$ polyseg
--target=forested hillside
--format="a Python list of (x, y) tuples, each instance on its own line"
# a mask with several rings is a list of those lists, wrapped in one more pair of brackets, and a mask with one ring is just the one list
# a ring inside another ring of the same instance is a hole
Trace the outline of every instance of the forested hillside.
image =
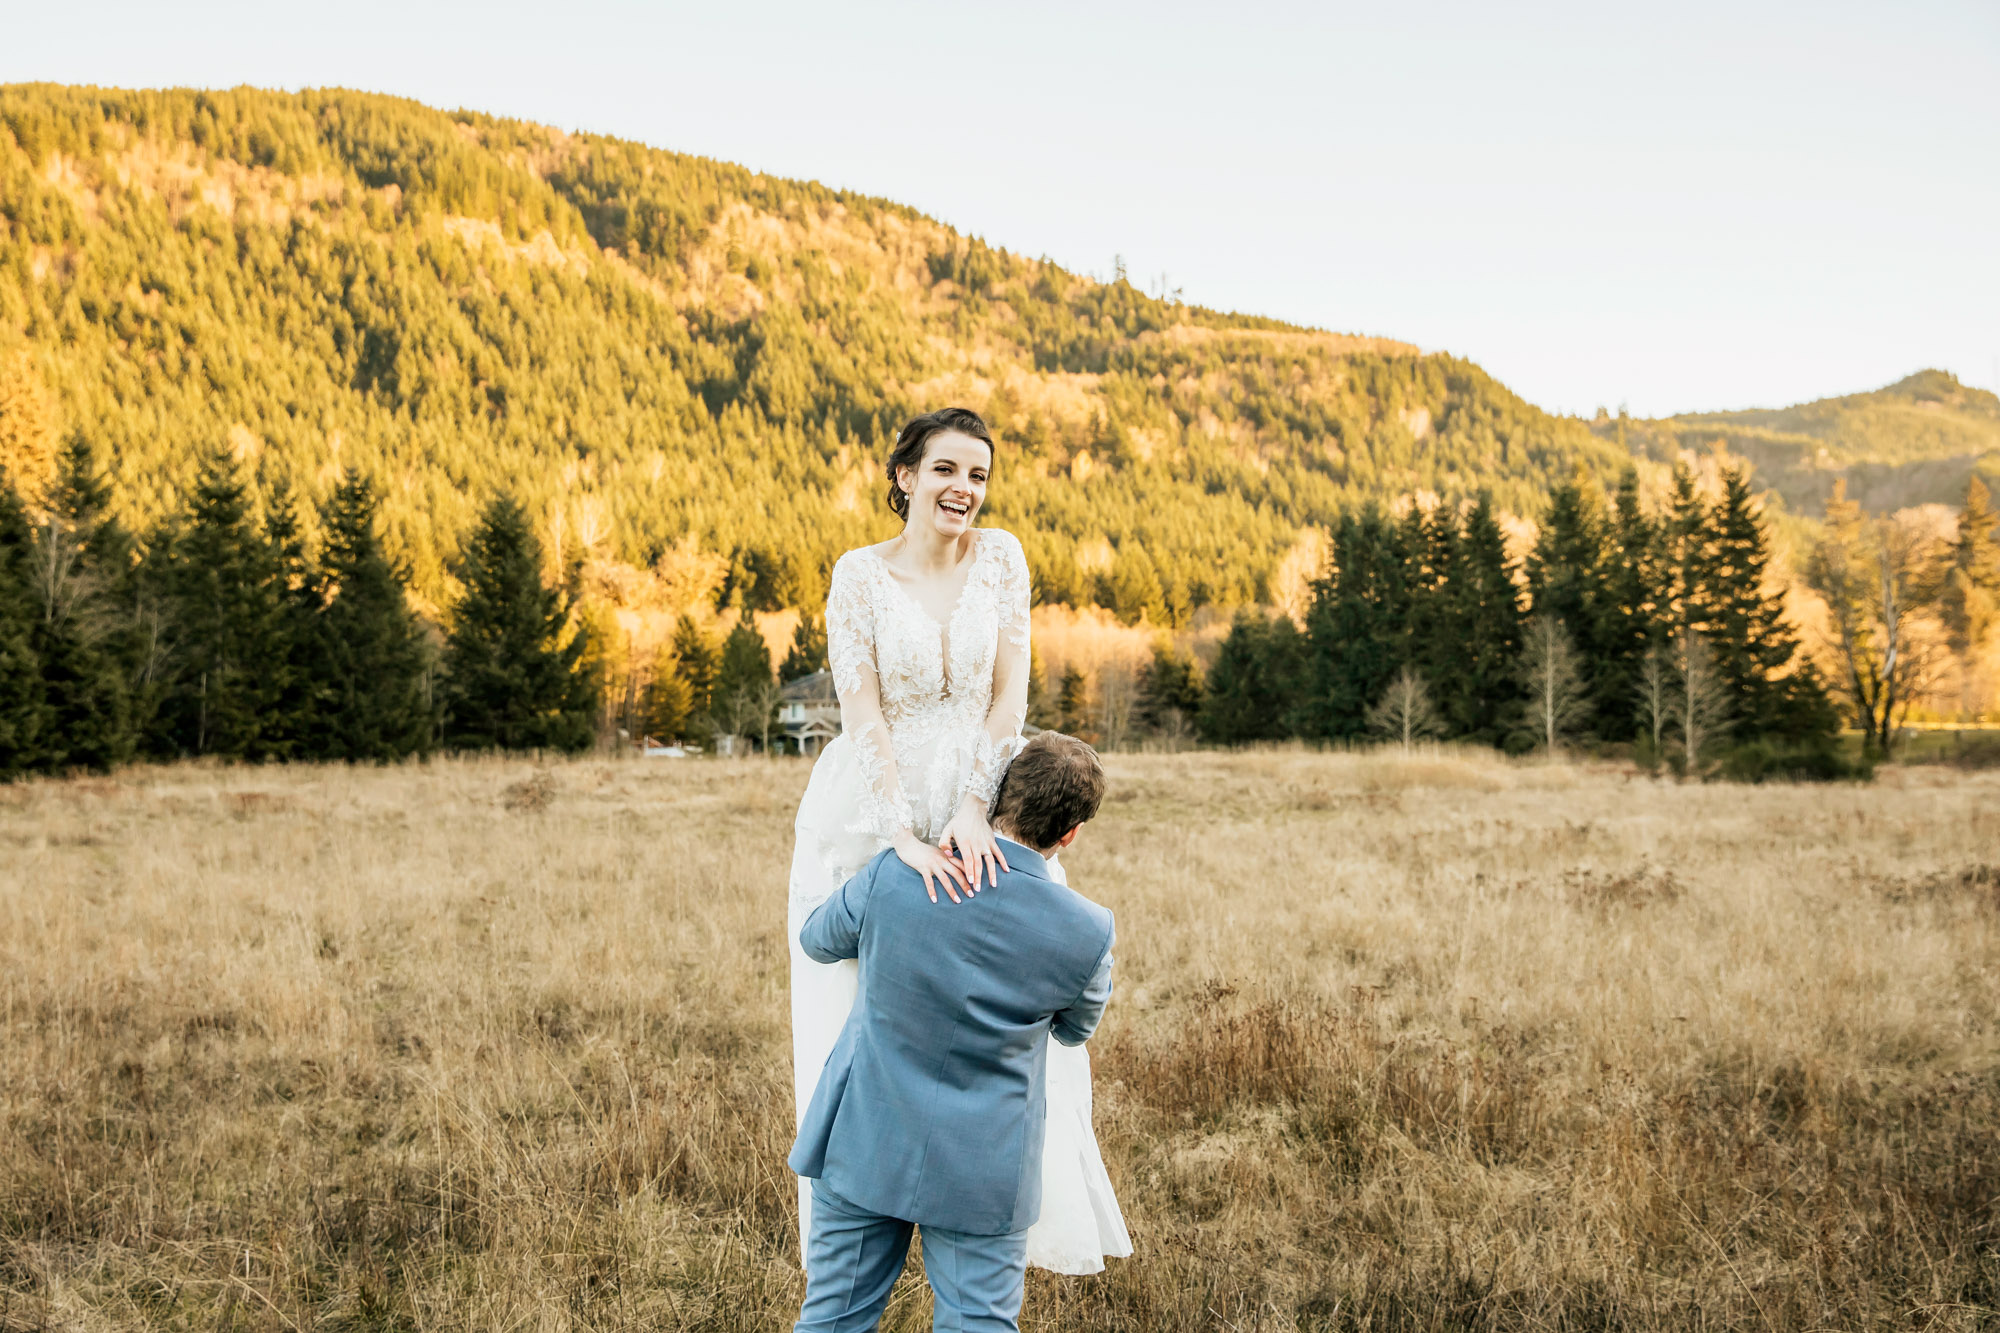
[(390, 550), (408, 562), (419, 602), (437, 610), (457, 593), (451, 572), (482, 504), (512, 490), (564, 562), (587, 565), (597, 596), (615, 604), (696, 597), (761, 609), (816, 604), (833, 554), (893, 529), (878, 497), (884, 440), (908, 413), (957, 401), (988, 413), (1003, 440), (989, 516), (1026, 540), (1043, 601), (1155, 604), (1175, 619), (1200, 604), (1255, 602), (1305, 524), (1329, 527), (1356, 502), (1428, 489), (1450, 499), (1489, 489), (1501, 510), (1535, 513), (1552, 483), (1583, 470), (1610, 484), (1627, 457), (1615, 441), (1528, 405), (1471, 363), (1380, 340), (1343, 336), (1191, 307), (996, 249), (899, 205), (608, 138), (348, 92), (130, 92), (50, 86), (0, 88), (0, 451), (30, 490), (50, 476), (62, 437), (80, 432), (112, 466), (117, 515), (139, 533), (190, 495), (203, 450), (227, 445), (264, 497), (287, 490), (311, 518), (351, 466), (380, 490)]
[(1947, 372), (1926, 369), (1879, 390), (1818, 400), (1781, 409), (1689, 414), (1653, 421), (1595, 423), (1600, 436), (1624, 440), (1641, 454), (1667, 461), (1686, 448), (1704, 452), (1718, 443), (1755, 465), (1762, 484), (1776, 492), (1794, 514), (1822, 516), (1836, 481), (1845, 480), (1848, 495), (1872, 511), (1887, 512), (1924, 504), (1959, 505), (1975, 472), (2000, 481), (2000, 395), (1964, 385)]

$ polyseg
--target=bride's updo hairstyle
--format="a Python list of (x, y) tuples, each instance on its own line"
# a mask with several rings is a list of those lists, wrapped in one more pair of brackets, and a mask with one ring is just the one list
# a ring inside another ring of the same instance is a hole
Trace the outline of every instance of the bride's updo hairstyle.
[(992, 462), (993, 441), (990, 429), (978, 414), (962, 407), (949, 407), (913, 418), (902, 427), (887, 463), (888, 489), (887, 498), (889, 507), (901, 519), (908, 520), (909, 496), (902, 490), (897, 477), (898, 469), (907, 467), (914, 472), (921, 466), (929, 441), (937, 435), (956, 432), (983, 442), (989, 447), (989, 462)]

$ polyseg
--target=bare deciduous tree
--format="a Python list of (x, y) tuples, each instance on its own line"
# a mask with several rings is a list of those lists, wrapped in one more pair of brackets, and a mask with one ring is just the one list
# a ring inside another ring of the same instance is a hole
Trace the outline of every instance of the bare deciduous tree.
[(1106, 750), (1119, 750), (1129, 737), (1137, 695), (1137, 683), (1132, 672), (1121, 665), (1107, 662), (1099, 672), (1097, 710), (1101, 747)]
[(1833, 641), (1842, 666), (1841, 683), (1869, 745), (1887, 759), (1900, 723), (1937, 669), (1937, 654), (1917, 629), (1916, 618), (1938, 599), (1943, 562), (1935, 539), (1915, 525), (1890, 518), (1865, 518), (1858, 504), (1846, 498), (1844, 482), (1838, 482), (1827, 507), (1828, 531), (1807, 559), (1806, 580), (1827, 601)]
[(1702, 756), (1707, 746), (1727, 730), (1727, 687), (1717, 671), (1712, 650), (1706, 640), (1689, 630), (1683, 630), (1676, 644), (1674, 661), (1677, 687), (1673, 701), (1683, 747), (1684, 772), (1694, 777), (1701, 773)]
[(1435, 735), (1442, 731), (1442, 722), (1429, 695), (1423, 675), (1406, 665), (1391, 682), (1379, 700), (1368, 710), (1367, 719), (1370, 730), (1399, 741), (1406, 753), (1416, 739)]
[(1194, 726), (1189, 714), (1180, 708), (1172, 706), (1163, 712), (1156, 732), (1168, 753), (1178, 753), (1187, 747), (1194, 737)]
[(771, 729), (783, 698), (783, 686), (774, 676), (750, 691), (759, 714), (761, 729), (761, 742), (764, 754), (769, 757), (771, 751)]
[(1524, 680), (1528, 687), (1530, 714), (1548, 753), (1552, 754), (1563, 737), (1588, 715), (1589, 697), (1583, 677), (1580, 658), (1564, 626), (1551, 615), (1537, 616), (1528, 628), (1523, 647)]
[(1666, 729), (1673, 715), (1674, 671), (1668, 654), (1656, 645), (1649, 649), (1641, 661), (1636, 692), (1642, 716), (1649, 727), (1655, 761), (1662, 751)]
[(712, 723), (717, 731), (747, 742), (752, 736), (760, 736), (768, 754), (770, 724), (780, 696), (780, 688), (774, 680), (765, 685), (740, 688), (720, 702), (720, 708), (711, 714)]

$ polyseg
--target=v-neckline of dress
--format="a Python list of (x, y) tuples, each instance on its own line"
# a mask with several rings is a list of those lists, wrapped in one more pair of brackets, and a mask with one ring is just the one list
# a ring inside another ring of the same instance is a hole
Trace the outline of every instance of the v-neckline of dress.
[(983, 538), (975, 536), (972, 554), (965, 559), (965, 571), (945, 618), (941, 621), (902, 583), (885, 555), (876, 546), (867, 548), (881, 566), (885, 577), (905, 600), (912, 607), (932, 625), (938, 634), (940, 664), (943, 674), (943, 690), (946, 697), (952, 694), (951, 658), (953, 646), (952, 633), (956, 618), (964, 603), (976, 566), (987, 544)]

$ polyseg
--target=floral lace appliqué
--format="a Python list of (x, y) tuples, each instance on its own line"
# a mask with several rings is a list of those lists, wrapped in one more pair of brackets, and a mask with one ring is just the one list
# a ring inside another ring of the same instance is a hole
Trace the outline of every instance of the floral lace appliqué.
[[(981, 529), (960, 599), (942, 626), (899, 584), (883, 557), (872, 548), (850, 551), (836, 564), (826, 608), (829, 666), (843, 701), (843, 727), (858, 749), (869, 788), (858, 804), (859, 824), (885, 840), (905, 826), (927, 840), (938, 837), (967, 792), (989, 804), (1018, 740), (1024, 709), (1013, 705), (994, 713), (996, 663), (1004, 650), (1024, 668), (1029, 644), (1029, 577), (1020, 542), (1002, 530)], [(880, 721), (867, 710), (846, 707), (873, 674)], [(885, 757), (894, 757), (895, 775), (891, 781)]]

